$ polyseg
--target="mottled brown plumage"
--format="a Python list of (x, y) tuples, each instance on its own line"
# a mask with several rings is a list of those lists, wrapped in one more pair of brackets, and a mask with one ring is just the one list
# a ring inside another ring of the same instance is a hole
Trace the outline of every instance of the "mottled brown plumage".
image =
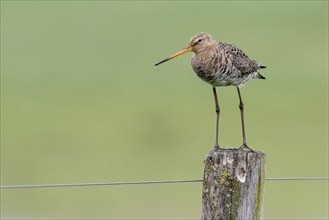
[(215, 99), (217, 117), (216, 130), (216, 140), (215, 147), (219, 147), (218, 142), (219, 112), (219, 108), (215, 86), (227, 86), (232, 85), (237, 87), (240, 103), (239, 107), (241, 111), (243, 142), (242, 148), (247, 148), (251, 150), (247, 145), (245, 136), (244, 121), (244, 108), (240, 92), (240, 88), (244, 83), (253, 78), (266, 79), (257, 71), (260, 69), (265, 68), (265, 66), (261, 66), (260, 62), (250, 59), (243, 51), (233, 44), (224, 43), (220, 41), (215, 41), (209, 33), (203, 32), (193, 35), (187, 47), (154, 65), (158, 65), (176, 57), (187, 52), (192, 51), (193, 53), (191, 64), (194, 71), (201, 79), (213, 86), (213, 91)]

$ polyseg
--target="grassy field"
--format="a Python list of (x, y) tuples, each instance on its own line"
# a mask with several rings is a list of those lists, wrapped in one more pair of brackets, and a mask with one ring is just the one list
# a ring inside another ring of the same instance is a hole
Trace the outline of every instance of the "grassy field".
[[(214, 144), (215, 115), (211, 87), (197, 78), (190, 67), (190, 53), (157, 67), (153, 64), (186, 46), (191, 36), (197, 32), (204, 31), (211, 33), (215, 39), (236, 44), (254, 59), (269, 67), (261, 72), (268, 80), (253, 80), (242, 88), (246, 111), (246, 126), (249, 145), (267, 153), (267, 177), (295, 177), (328, 176), (328, 1), (204, 1), (159, 1), (122, 1), (1, 1), (1, 185), (155, 180), (172, 179), (202, 179), (203, 160)], [(201, 183), (186, 183), (182, 184), (39, 189), (1, 190), (1, 218), (75, 218), (79, 219), (148, 218), (175, 218), (196, 219), (200, 218), (201, 198)], [(264, 218), (269, 219), (328, 219), (328, 181), (311, 181), (275, 182), (266, 182)], [(234, 87), (223, 87), (218, 89), (222, 113), (221, 119), (220, 142), (222, 146), (238, 147), (242, 142), (237, 94)]]

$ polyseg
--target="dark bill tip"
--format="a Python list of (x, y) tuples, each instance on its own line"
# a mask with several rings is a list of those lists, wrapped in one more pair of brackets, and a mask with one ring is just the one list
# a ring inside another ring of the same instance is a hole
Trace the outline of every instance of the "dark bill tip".
[(155, 66), (157, 66), (169, 60), (169, 58), (167, 58), (155, 64)]

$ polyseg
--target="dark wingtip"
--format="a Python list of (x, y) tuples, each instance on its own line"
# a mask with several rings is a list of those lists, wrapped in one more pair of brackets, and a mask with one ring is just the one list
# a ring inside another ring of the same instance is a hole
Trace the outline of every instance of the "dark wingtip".
[(267, 79), (259, 73), (258, 74), (258, 78), (261, 79)]
[(262, 69), (267, 68), (266, 66), (258, 66)]

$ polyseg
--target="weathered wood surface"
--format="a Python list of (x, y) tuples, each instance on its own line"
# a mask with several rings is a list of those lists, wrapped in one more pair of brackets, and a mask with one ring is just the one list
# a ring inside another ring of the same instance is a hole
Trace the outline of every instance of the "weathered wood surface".
[(256, 151), (254, 152), (235, 149), (221, 150), (215, 148), (207, 156), (204, 163), (205, 163), (203, 184), (201, 219), (233, 220), (238, 219), (244, 220), (263, 219), (263, 202), (264, 192), (265, 170), (265, 153), (261, 151)]

